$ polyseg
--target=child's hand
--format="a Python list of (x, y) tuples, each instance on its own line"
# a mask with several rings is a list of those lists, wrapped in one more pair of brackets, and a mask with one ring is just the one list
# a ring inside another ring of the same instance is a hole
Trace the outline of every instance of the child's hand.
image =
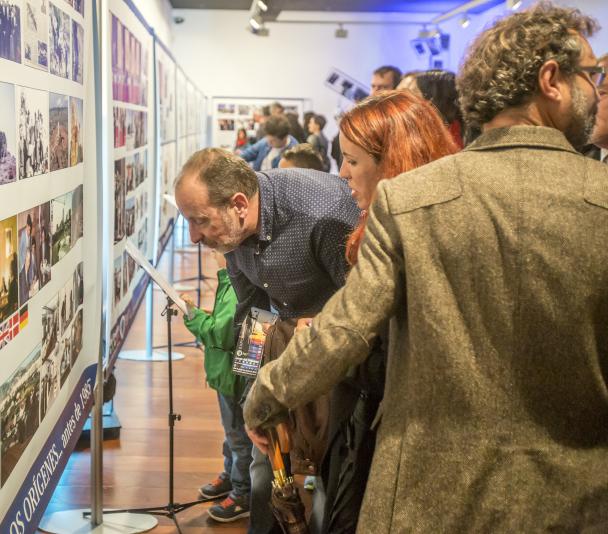
[(195, 306), (195, 304), (192, 298), (189, 294), (185, 293), (182, 293), (179, 297), (183, 299), (186, 304), (188, 308), (194, 308)]

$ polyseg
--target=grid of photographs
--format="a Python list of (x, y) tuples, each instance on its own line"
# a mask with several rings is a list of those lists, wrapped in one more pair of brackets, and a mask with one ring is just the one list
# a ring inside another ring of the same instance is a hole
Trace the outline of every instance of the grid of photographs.
[(122, 23), (116, 16), (112, 14), (112, 91), (114, 100), (143, 106), (147, 106), (148, 76), (148, 51), (146, 46), (142, 46), (140, 42)]
[[(83, 303), (84, 299), (83, 266), (81, 261), (55, 296), (42, 309), (42, 340), (9, 378), (0, 387), (0, 483), (4, 485), (51, 406), (77, 360), (82, 348), (83, 330)], [(22, 315), (19, 322), (27, 321), (27, 317)]]

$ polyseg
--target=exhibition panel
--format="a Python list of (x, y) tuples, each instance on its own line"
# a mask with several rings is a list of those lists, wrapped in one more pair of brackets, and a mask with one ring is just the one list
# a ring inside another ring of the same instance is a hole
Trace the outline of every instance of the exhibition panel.
[(107, 368), (111, 367), (124, 341), (148, 282), (148, 278), (125, 251), (126, 240), (131, 240), (146, 257), (152, 258), (154, 251), (156, 226), (155, 215), (155, 123), (153, 39), (150, 29), (132, 4), (119, 0), (110, 0), (107, 4), (105, 40), (103, 44), (107, 59), (104, 69), (106, 76), (102, 91), (108, 117), (112, 117), (113, 128), (108, 128), (106, 141), (109, 147), (106, 171), (110, 217), (108, 221), (112, 262), (107, 305), (109, 312), (110, 341)]
[(92, 0), (77, 0), (55, 3), (44, 0), (11, 0), (1, 5), (0, 20), (3, 31), (0, 37), (0, 199), (0, 393), (0, 532), (34, 532), (89, 413), (99, 352), (101, 309), (101, 260), (96, 149), (93, 8)]

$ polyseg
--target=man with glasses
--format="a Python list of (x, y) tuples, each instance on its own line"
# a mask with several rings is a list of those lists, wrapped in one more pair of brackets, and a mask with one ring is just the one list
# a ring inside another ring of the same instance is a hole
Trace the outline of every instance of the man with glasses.
[(251, 438), (264, 448), (263, 428), (284, 418), (286, 411), (327, 391), (353, 365), (363, 363), (378, 329), (390, 319), (386, 384), (374, 457), (359, 519), (358, 532), (459, 533), (608, 532), (608, 167), (579, 154), (574, 148), (586, 144), (594, 126), (601, 72), (587, 39), (598, 29), (597, 22), (578, 11), (543, 3), (500, 20), (476, 37), (457, 80), (464, 121), (483, 133), (465, 150), (379, 184), (357, 262), (343, 287), (315, 317), (310, 328), (297, 332), (282, 356), (261, 369), (243, 410)]
[(600, 96), (595, 126), (591, 138), (591, 145), (586, 148), (583, 152), (587, 156), (608, 164), (608, 78), (606, 78), (605, 71), (608, 67), (608, 53), (598, 59), (598, 68), (603, 68), (604, 72), (599, 74), (595, 74)]

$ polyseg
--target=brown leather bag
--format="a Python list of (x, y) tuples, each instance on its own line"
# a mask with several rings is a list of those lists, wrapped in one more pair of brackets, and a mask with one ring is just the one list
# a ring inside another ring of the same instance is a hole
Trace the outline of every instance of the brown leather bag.
[[(290, 412), (288, 427), (291, 440), (290, 456), (292, 474), (317, 475), (327, 446), (329, 419), (329, 395), (325, 395)], [(294, 333), (298, 319), (279, 320), (267, 331), (263, 354), (263, 363), (277, 359), (285, 349)]]

